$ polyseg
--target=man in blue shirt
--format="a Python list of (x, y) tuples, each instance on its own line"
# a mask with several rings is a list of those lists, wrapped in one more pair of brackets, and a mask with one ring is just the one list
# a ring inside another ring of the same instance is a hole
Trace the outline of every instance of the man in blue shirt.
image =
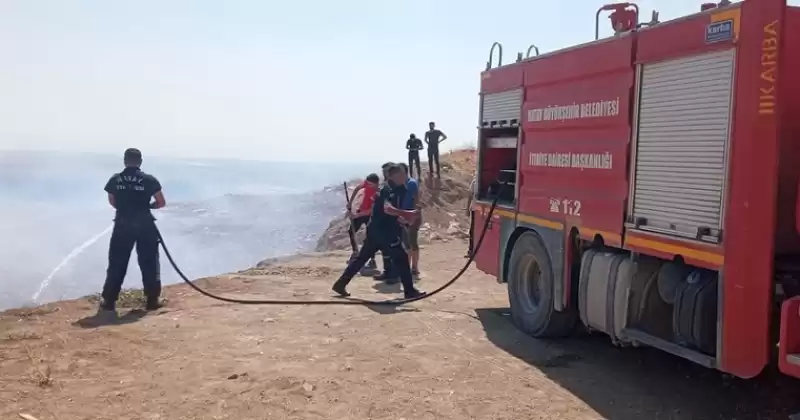
[(402, 218), (413, 222), (417, 215), (416, 211), (401, 210), (403, 196), (405, 192), (405, 175), (401, 167), (393, 165), (387, 169), (388, 183), (382, 187), (373, 205), (372, 215), (367, 227), (367, 235), (365, 241), (356, 258), (352, 260), (340, 277), (333, 285), (332, 290), (342, 296), (349, 296), (346, 287), (352, 279), (372, 256), (379, 250), (391, 259), (393, 265), (402, 282), (405, 298), (412, 298), (425, 294), (415, 288), (409, 264), (409, 258), (401, 243), (401, 234), (402, 228), (398, 219)]
[(412, 274), (416, 279), (420, 275), (418, 266), (419, 260), (419, 247), (418, 236), (422, 221), (421, 212), (419, 208), (419, 185), (416, 179), (409, 176), (409, 167), (404, 164), (400, 164), (404, 171), (406, 179), (405, 183), (406, 191), (401, 204), (403, 210), (415, 210), (420, 212), (413, 222), (404, 224), (403, 240), (405, 248), (407, 249), (411, 260), (411, 270)]

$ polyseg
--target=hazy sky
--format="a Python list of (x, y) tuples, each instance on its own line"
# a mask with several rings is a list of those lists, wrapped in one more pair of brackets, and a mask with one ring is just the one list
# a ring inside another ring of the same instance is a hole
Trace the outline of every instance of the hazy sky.
[[(432, 119), (450, 136), (446, 144), (453, 147), (475, 142), (479, 75), (493, 40), (503, 43), (506, 62), (533, 42), (544, 52), (593, 39), (594, 15), (602, 0), (545, 1), (517, 0), (337, 0), (285, 1), (263, 0), (84, 0), (0, 0), (0, 149), (64, 149), (119, 153), (127, 146), (141, 147), (146, 154), (314, 161), (375, 161), (404, 157), (404, 142), (411, 131), (421, 136)], [(662, 21), (699, 10), (701, 0), (640, 1), (645, 21), (657, 3)], [(607, 19), (600, 20), (604, 35), (609, 33)]]

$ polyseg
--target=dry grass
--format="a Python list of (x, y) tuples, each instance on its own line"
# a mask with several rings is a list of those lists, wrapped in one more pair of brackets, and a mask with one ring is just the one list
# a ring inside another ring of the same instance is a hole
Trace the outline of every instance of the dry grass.
[[(117, 307), (126, 308), (138, 308), (144, 306), (146, 299), (141, 289), (126, 289), (121, 291), (119, 298), (116, 304)], [(100, 303), (101, 298), (100, 294), (95, 294), (84, 297), (91, 303), (94, 304)]]
[(38, 334), (32, 331), (16, 331), (5, 334), (7, 335), (2, 339), (0, 341), (13, 341), (34, 340), (43, 338)]
[(15, 317), (24, 319), (50, 314), (56, 312), (60, 310), (60, 308), (56, 306), (46, 305), (42, 306), (33, 308), (22, 308), (10, 309), (2, 313), (2, 315), (7, 316)]
[(51, 375), (51, 367), (49, 363), (43, 359), (35, 355), (32, 349), (27, 344), (24, 348), (32, 367), (30, 376), (32, 381), (38, 386), (43, 388), (52, 386), (54, 384), (54, 380)]

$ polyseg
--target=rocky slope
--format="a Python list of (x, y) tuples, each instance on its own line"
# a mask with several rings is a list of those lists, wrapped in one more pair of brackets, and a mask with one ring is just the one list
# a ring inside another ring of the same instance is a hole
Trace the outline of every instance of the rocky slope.
[[(476, 165), (475, 150), (457, 150), (441, 156), (441, 179), (431, 178), (427, 168), (427, 162), (422, 162), (423, 174), (420, 186), (420, 200), (423, 222), (420, 232), (420, 242), (446, 241), (456, 238), (466, 238), (470, 221), (465, 211), (469, 188)], [(343, 210), (343, 214), (331, 221), (328, 227), (318, 240), (316, 250), (322, 251), (350, 249), (348, 233), (349, 221)], [(364, 228), (358, 235), (359, 244), (364, 239)], [(355, 198), (354, 209), (361, 199), (360, 194)], [(351, 191), (358, 182), (353, 182), (349, 187)]]

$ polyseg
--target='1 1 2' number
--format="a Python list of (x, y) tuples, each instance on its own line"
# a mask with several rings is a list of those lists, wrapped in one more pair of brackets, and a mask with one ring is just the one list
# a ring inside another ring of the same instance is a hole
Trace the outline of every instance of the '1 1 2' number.
[(572, 216), (580, 216), (581, 206), (581, 202), (577, 200), (550, 198), (550, 211), (553, 213), (561, 213)]

